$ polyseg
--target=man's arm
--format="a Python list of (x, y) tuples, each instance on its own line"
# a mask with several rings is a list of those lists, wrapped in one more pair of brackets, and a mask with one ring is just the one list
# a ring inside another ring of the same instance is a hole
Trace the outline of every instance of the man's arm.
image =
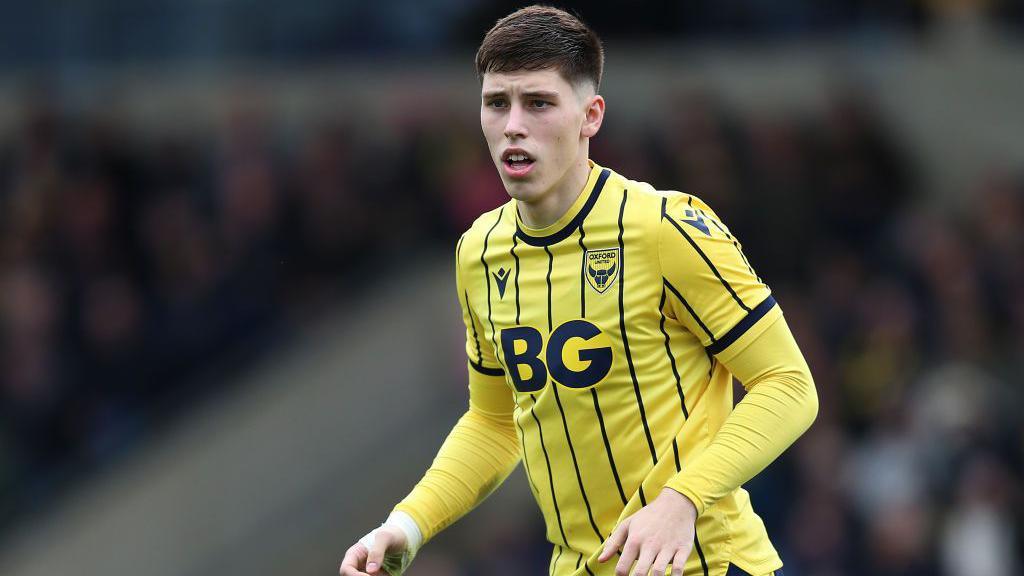
[(623, 551), (616, 570), (617, 575), (628, 575), (630, 566), (636, 561), (636, 574), (645, 574), (653, 564), (656, 574), (664, 574), (667, 564), (672, 563), (672, 575), (680, 574), (692, 547), (696, 517), (716, 501), (736, 489), (766, 467), (800, 436), (812, 423), (817, 412), (817, 396), (809, 370), (784, 318), (780, 316), (762, 333), (724, 364), (743, 382), (748, 392), (727, 418), (706, 449), (694, 460), (669, 480), (659, 497), (620, 524), (606, 543), (599, 560), (606, 561), (619, 549)]
[(503, 482), (519, 462), (521, 450), (514, 426), (512, 397), (503, 377), (483, 374), (470, 367), (470, 407), (456, 424), (442, 445), (431, 466), (408, 496), (397, 505), (385, 523), (348, 550), (340, 569), (341, 576), (375, 575), (382, 567), (392, 576), (398, 576), (408, 567), (420, 546), (480, 503)]
[(720, 359), (734, 376), (741, 381), (748, 392), (727, 418), (707, 448), (695, 459), (667, 482), (666, 486), (686, 496), (694, 505), (698, 514), (718, 500), (752, 478), (774, 460), (810, 426), (817, 414), (818, 402), (812, 376), (784, 318), (780, 316), (748, 346), (728, 359)]
[(410, 494), (395, 508), (395, 512), (403, 512), (415, 519), (425, 542), (470, 510), (494, 490), (508, 475), (520, 459), (520, 448), (514, 424), (514, 400), (490, 341), (486, 338), (479, 314), (474, 314), (467, 279), (475, 275), (470, 269), (464, 272), (461, 257), (464, 243), (467, 250), (476, 251), (475, 237), (468, 231), (457, 243), (455, 263), (456, 288), (465, 327), (465, 348), (468, 360), (469, 386), (469, 409), (456, 425), (442, 446), (431, 467)]
[(749, 392), (722, 424), (706, 449), (667, 482), (659, 496), (647, 506), (621, 522), (607, 542), (598, 560), (608, 561), (619, 548), (623, 551), (616, 568), (616, 575), (627, 575), (635, 560), (637, 574), (646, 574), (651, 567), (660, 576), (671, 562), (673, 574), (680, 574), (692, 547), (696, 517), (708, 507), (762, 470), (808, 428), (817, 413), (817, 398), (809, 369), (768, 287), (758, 278), (742, 253), (739, 243), (706, 204), (694, 197), (679, 195), (664, 199), (658, 239), (659, 256), (665, 288), (671, 293), (666, 314), (682, 324), (743, 383)]
[(407, 497), (395, 507), (395, 511), (405, 512), (415, 520), (422, 533), (425, 542), (477, 505), (505, 480), (521, 459), (521, 450), (513, 420), (513, 404), (511, 394), (503, 376), (484, 375), (470, 367), (470, 407), (457, 423), (445, 441), (426, 474)]
[(658, 241), (659, 262), (666, 287), (671, 293), (665, 313), (686, 327), (747, 389), (747, 395), (729, 415), (708, 446), (666, 484), (689, 498), (699, 513), (758, 473), (807, 429), (817, 413), (817, 399), (810, 371), (768, 286), (754, 272), (739, 243), (708, 205), (694, 196), (680, 195), (664, 198)]
[(384, 525), (369, 534), (348, 551), (340, 569), (341, 576), (360, 576), (364, 574), (377, 574), (381, 566), (392, 576), (397, 576), (405, 570), (421, 545), (471, 510), (501, 484), (520, 461), (520, 447), (513, 421), (511, 395), (503, 377), (480, 374), (470, 367), (470, 407), (456, 424), (442, 445), (431, 466), (408, 496), (397, 505)]
[(520, 460), (521, 450), (514, 423), (514, 399), (489, 343), (481, 337), (483, 328), (470, 306), (468, 292), (463, 286), (458, 256), (463, 240), (460, 240), (456, 261), (456, 284), (466, 330), (466, 346), (469, 370), (469, 408), (456, 424), (442, 445), (431, 466), (409, 495), (396, 506), (386, 522), (348, 550), (339, 570), (342, 576), (377, 575), (382, 567), (392, 576), (397, 576), (404, 571), (421, 545), (479, 504), (511, 473)]

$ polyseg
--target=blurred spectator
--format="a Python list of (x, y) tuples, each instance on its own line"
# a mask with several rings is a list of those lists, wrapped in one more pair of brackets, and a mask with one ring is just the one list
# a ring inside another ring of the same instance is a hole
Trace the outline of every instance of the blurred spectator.
[(1009, 512), (1020, 496), (999, 457), (990, 453), (980, 452), (971, 455), (960, 471), (950, 509), (944, 523), (941, 538), (943, 568), (949, 575), (994, 576), (1007, 576), (1020, 573), (1015, 520)]

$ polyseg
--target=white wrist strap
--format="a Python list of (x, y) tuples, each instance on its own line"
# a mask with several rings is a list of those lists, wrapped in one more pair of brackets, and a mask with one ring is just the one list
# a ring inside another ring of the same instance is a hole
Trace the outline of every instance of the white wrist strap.
[(383, 565), (387, 572), (393, 576), (400, 576), (411, 562), (422, 543), (422, 533), (412, 517), (403, 512), (396, 511), (391, 513), (386, 521), (380, 527), (376, 528), (359, 540), (368, 550), (372, 549), (378, 532), (385, 526), (394, 526), (401, 530), (406, 537), (407, 545), (404, 553), (395, 555), (385, 554)]
[(394, 511), (389, 516), (385, 523), (394, 525), (398, 527), (405, 533), (410, 553), (414, 556), (422, 544), (423, 538), (419, 528), (415, 521), (409, 514), (399, 511)]

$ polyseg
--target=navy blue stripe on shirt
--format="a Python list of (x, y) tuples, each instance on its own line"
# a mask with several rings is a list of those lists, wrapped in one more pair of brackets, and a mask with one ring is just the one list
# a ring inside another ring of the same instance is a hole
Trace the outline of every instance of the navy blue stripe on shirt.
[(717, 354), (723, 351), (737, 340), (759, 320), (765, 316), (777, 303), (773, 296), (769, 295), (726, 334), (715, 342), (705, 348), (710, 354)]
[[(476, 328), (476, 321), (473, 315), (469, 302), (468, 291), (464, 290), (465, 303), (467, 314), (469, 315), (475, 346), (477, 359), (477, 363), (482, 362), (482, 356), (479, 338)], [(469, 361), (473, 362), (472, 359)]]
[(741, 299), (729, 283), (722, 275), (711, 260), (684, 229), (681, 225), (674, 220), (670, 215), (666, 215), (667, 219), (686, 240), (703, 260), (740, 308), (748, 312), (751, 310)]
[(537, 426), (539, 439), (547, 468), (549, 479), (549, 485), (552, 502), (555, 510), (557, 522), (562, 540), (566, 547), (570, 547), (563, 525), (555, 489), (553, 482), (553, 474), (551, 466), (551, 462), (544, 439), (543, 430), (539, 419), (536, 413), (536, 397), (532, 392), (529, 396), (533, 403), (530, 409), (530, 413), (534, 420)]
[(486, 260), (486, 255), (488, 247), (489, 239), (494, 230), (500, 222), (503, 215), (504, 206), (501, 208), (494, 223), (488, 231), (484, 238), (483, 248), (480, 257), (480, 261), (483, 265), (484, 279), (487, 290), (487, 318), (491, 328), (491, 338), (496, 361), (501, 365), (501, 360), (498, 356), (497, 352), (498, 348), (496, 342), (496, 333), (492, 317), (492, 310), (490, 280), (490, 276), (488, 264)]
[(581, 210), (566, 226), (550, 235), (546, 236), (530, 236), (520, 229), (517, 222), (516, 236), (525, 243), (535, 247), (548, 246), (555, 244), (569, 237), (576, 228), (580, 226), (595, 204), (606, 181), (611, 173), (608, 169), (603, 169), (598, 178), (593, 189)]
[(619, 292), (618, 297), (619, 319), (621, 338), (637, 402), (639, 413), (652, 459), (653, 464), (657, 464), (658, 459), (647, 419), (644, 405), (627, 335), (627, 329), (624, 314), (625, 259), (624, 230), (624, 215), (628, 197), (628, 189), (624, 189), (618, 219), (619, 274), (618, 272)]
[(504, 371), (499, 368), (490, 368), (483, 365), (479, 363), (474, 362), (470, 360), (470, 364), (473, 369), (482, 374), (490, 376), (504, 376)]
[(663, 283), (684, 306), (698, 324), (711, 340), (713, 345), (716, 341), (715, 336), (701, 319), (696, 312), (681, 294), (680, 291), (669, 282), (667, 278), (663, 278)]
[(515, 325), (519, 326), (520, 318), (520, 306), (519, 275), (520, 267), (519, 258), (515, 251), (518, 243), (516, 238), (513, 234), (513, 243), (510, 251), (515, 263), (514, 285), (515, 291), (515, 300), (516, 310)]

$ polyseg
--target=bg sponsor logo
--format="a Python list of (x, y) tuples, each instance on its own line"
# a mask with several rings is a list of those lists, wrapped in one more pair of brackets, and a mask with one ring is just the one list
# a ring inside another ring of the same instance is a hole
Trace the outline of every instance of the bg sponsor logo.
[(551, 379), (564, 386), (576, 389), (588, 388), (601, 382), (610, 373), (613, 361), (611, 339), (594, 324), (582, 319), (568, 321), (556, 327), (546, 339), (540, 331), (530, 326), (519, 326), (503, 329), (500, 336), (503, 355), (509, 375), (516, 389), (521, 392), (535, 392), (544, 388), (550, 375)]

